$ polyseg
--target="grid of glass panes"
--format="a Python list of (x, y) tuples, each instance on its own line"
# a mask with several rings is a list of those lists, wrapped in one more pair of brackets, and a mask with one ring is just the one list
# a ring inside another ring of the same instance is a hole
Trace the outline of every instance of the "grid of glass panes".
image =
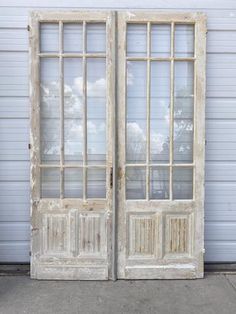
[(156, 199), (160, 200), (189, 199), (193, 199), (193, 177), (194, 163), (193, 159), (194, 95), (194, 62), (195, 58), (194, 47), (194, 24), (158, 24), (147, 22), (149, 23), (128, 23), (126, 37), (126, 199)]
[(79, 23), (40, 23), (40, 45), (39, 49), (40, 63), (40, 121), (41, 183), (41, 198), (106, 198), (106, 192), (106, 60), (106, 23), (89, 23), (85, 22)]

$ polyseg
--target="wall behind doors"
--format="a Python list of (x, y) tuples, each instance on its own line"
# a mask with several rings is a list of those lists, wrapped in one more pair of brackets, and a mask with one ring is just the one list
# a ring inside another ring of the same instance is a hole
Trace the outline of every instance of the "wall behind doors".
[(30, 10), (73, 10), (82, 8), (113, 9), (158, 9), (166, 11), (199, 11), (207, 13), (208, 23), (207, 48), (207, 67), (206, 136), (207, 142), (206, 151), (205, 218), (206, 224), (205, 233), (206, 261), (221, 262), (236, 261), (236, 104), (236, 2), (231, 0), (217, 0), (213, 2), (209, 0), (190, 1), (184, 0), (178, 0), (172, 3), (161, 0), (152, 0), (140, 1), (124, 0), (116, 1), (102, 0), (98, 2), (94, 0), (63, 0), (59, 2), (55, 0), (21, 0), (2, 0), (0, 4), (0, 262), (29, 262), (30, 229), (29, 218), (29, 153), (28, 149), (29, 137), (28, 63), (28, 14)]

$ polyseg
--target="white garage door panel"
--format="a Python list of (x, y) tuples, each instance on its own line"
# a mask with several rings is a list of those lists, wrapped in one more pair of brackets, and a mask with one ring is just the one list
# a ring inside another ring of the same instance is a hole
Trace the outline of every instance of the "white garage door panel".
[[(205, 201), (207, 203), (214, 203), (218, 202), (223, 204), (225, 203), (226, 204), (232, 202), (236, 205), (236, 183), (226, 182), (206, 182), (205, 187), (205, 193), (207, 197)], [(223, 208), (222, 211), (224, 210)]]
[[(236, 221), (236, 213), (235, 208), (236, 204), (232, 202), (230, 202), (227, 204), (224, 202), (219, 203), (215, 202), (217, 203), (205, 203), (205, 220), (208, 221), (217, 221), (221, 222), (222, 220), (229, 221)], [(227, 232), (227, 230), (224, 231)], [(223, 211), (222, 209), (223, 207)]]
[[(232, 238), (236, 238), (236, 222), (206, 222), (205, 225), (205, 240), (208, 241), (216, 240), (225, 241), (231, 241)], [(227, 233), (226, 231), (227, 229)]]
[(0, 182), (0, 203), (3, 204), (7, 203), (18, 204), (22, 202), (24, 203), (28, 203), (29, 204), (30, 197), (29, 196), (29, 190), (30, 192), (29, 186), (29, 182)]
[[(11, 198), (5, 198), (1, 204), (0, 217), (0, 221), (3, 222), (27, 222), (27, 224), (28, 224), (30, 212), (29, 207), (29, 201), (25, 202), (20, 201), (15, 203), (11, 202)], [(14, 230), (11, 230), (12, 233), (14, 233)], [(29, 239), (30, 238), (26, 239), (29, 240)]]
[[(0, 242), (5, 241), (28, 241), (30, 233), (30, 228), (28, 223), (26, 222), (14, 222), (16, 223), (8, 222), (1, 222), (0, 225)], [(14, 232), (11, 231), (14, 230)]]
[(208, 182), (211, 181), (225, 181), (223, 182), (231, 181), (231, 182), (235, 180), (236, 174), (236, 163), (229, 164), (225, 161), (221, 163), (213, 162), (208, 162), (206, 165), (206, 179)]
[(29, 180), (29, 172), (30, 168), (29, 163), (28, 161), (2, 161), (0, 164), (0, 181), (12, 181), (10, 182), (19, 181), (23, 181), (28, 182)]
[(207, 99), (206, 112), (206, 118), (209, 119), (236, 119), (236, 112), (235, 99), (233, 98), (218, 98), (220, 99), (214, 98), (209, 98)]
[(7, 118), (19, 118), (17, 119), (24, 118), (29, 118), (29, 101), (27, 97), (1, 97), (0, 115), (2, 119)]
[(221, 263), (228, 262), (235, 262), (236, 260), (236, 241), (234, 242), (230, 242), (222, 241), (218, 242), (214, 240), (215, 241), (206, 241), (205, 244), (206, 253), (205, 257), (205, 261), (210, 262), (223, 262)]
[(29, 241), (25, 241), (20, 242), (20, 241), (11, 242), (7, 241), (8, 242), (0, 242), (0, 259), (1, 263), (14, 263), (29, 262), (29, 252), (30, 248)]

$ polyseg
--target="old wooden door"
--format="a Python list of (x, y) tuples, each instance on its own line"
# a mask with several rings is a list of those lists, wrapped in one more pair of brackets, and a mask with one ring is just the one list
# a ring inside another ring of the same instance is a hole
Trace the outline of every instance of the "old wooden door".
[(204, 130), (205, 52), (205, 17), (201, 14), (170, 14), (154, 12), (119, 12), (118, 22), (119, 36), (118, 69), (119, 73), (118, 82), (118, 157), (118, 278), (151, 278), (194, 278), (203, 276), (203, 258), (204, 252), (203, 233), (204, 181), (204, 147), (205, 143)]
[(110, 183), (112, 174), (113, 131), (114, 89), (113, 69), (114, 63), (114, 20), (113, 13), (107, 12), (39, 12), (31, 14), (30, 35), (31, 84), (30, 88), (31, 106), (31, 208), (32, 226), (31, 277), (41, 279), (107, 279), (112, 277), (111, 235), (112, 217), (112, 184)]
[[(31, 277), (42, 279), (64, 279), (157, 278), (195, 278), (203, 276), (203, 253), (204, 150), (205, 36), (205, 17), (201, 14), (171, 14), (152, 12), (120, 12), (116, 15), (111, 12), (80, 11), (76, 12), (38, 12), (32, 14), (30, 24), (31, 98), (31, 206), (32, 228)], [(115, 21), (118, 25), (115, 33)]]

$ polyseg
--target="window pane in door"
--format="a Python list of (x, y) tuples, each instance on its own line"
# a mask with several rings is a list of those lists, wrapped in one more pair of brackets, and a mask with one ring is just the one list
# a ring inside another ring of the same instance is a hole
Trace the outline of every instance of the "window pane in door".
[(106, 24), (104, 23), (88, 23), (86, 27), (87, 39), (87, 52), (90, 53), (105, 53), (106, 49)]
[(41, 170), (41, 197), (44, 198), (56, 198), (60, 197), (60, 172), (59, 168), (55, 168), (49, 169), (44, 168), (42, 169)]
[(137, 163), (146, 161), (146, 98), (147, 94), (146, 87), (146, 62), (142, 61), (129, 61), (127, 64), (127, 85), (126, 124), (126, 161), (129, 163)]
[(81, 53), (83, 49), (82, 45), (83, 41), (82, 39), (83, 37), (83, 27), (82, 23), (66, 23), (63, 25), (64, 35), (64, 52), (71, 53), (75, 52), (77, 53)]
[(192, 168), (180, 167), (174, 167), (173, 170), (173, 199), (192, 199), (193, 197), (193, 170)]
[(174, 161), (177, 163), (191, 163), (193, 160), (193, 114), (194, 98), (193, 75), (194, 70), (192, 62), (179, 61), (181, 62), (175, 62), (175, 73), (174, 112)]
[(150, 199), (169, 199), (169, 167), (151, 167), (150, 176)]
[(41, 115), (40, 124), (40, 135), (41, 149), (40, 147), (41, 155), (41, 163), (52, 164), (58, 164), (60, 160), (60, 113), (59, 90), (59, 64), (58, 59), (54, 58), (42, 58), (40, 62), (40, 117)]
[(106, 171), (105, 169), (93, 168), (88, 168), (87, 173), (87, 198), (105, 198), (106, 196)]
[(145, 24), (128, 24), (127, 27), (127, 55), (130, 56), (145, 56), (147, 53), (147, 25)]
[(170, 127), (169, 123), (170, 115), (170, 62), (164, 62), (153, 61), (151, 64), (151, 88), (150, 111), (150, 158), (152, 162), (163, 163), (169, 163), (169, 133)]
[(64, 58), (64, 159), (65, 163), (82, 163), (83, 157), (83, 103), (83, 88), (82, 65), (82, 59), (78, 58)]
[(67, 198), (82, 198), (83, 194), (83, 173), (82, 168), (65, 168), (64, 171), (64, 197)]
[(106, 64), (105, 59), (97, 58), (88, 58), (87, 61), (87, 158), (88, 164), (105, 164), (106, 158)]
[(174, 39), (175, 45), (175, 57), (193, 57), (194, 55), (194, 25), (189, 25), (185, 24), (181, 25), (182, 24), (176, 24), (175, 27), (175, 41)]
[(154, 57), (169, 57), (170, 55), (171, 41), (171, 26), (168, 24), (154, 24), (152, 25), (151, 26), (151, 55)]
[(126, 170), (126, 199), (145, 199), (146, 197), (146, 168), (142, 167), (127, 167)]
[(40, 26), (40, 51), (45, 53), (50, 52), (50, 53), (59, 51), (59, 24), (53, 23), (41, 23)]

